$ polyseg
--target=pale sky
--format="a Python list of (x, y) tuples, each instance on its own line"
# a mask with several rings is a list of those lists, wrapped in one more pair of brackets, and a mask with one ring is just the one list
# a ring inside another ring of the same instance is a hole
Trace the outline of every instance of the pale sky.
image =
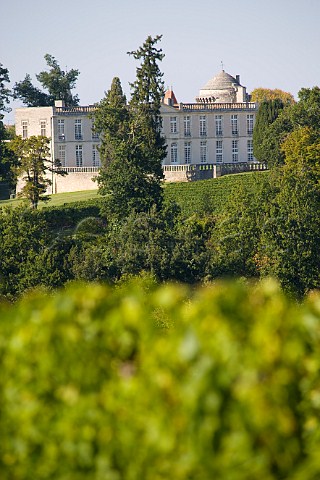
[[(128, 97), (130, 92), (129, 83), (134, 81), (137, 62), (125, 53), (140, 47), (148, 35), (164, 35), (160, 45), (166, 55), (161, 65), (166, 86), (172, 85), (178, 102), (193, 102), (201, 87), (220, 70), (222, 61), (225, 71), (234, 76), (239, 74), (241, 83), (250, 92), (257, 87), (278, 88), (292, 93), (296, 98), (300, 88), (320, 85), (320, 0), (124, 0), (54, 0), (45, 2), (40, 0), (0, 0), (1, 27), (0, 32), (0, 61), (9, 71), (11, 86), (29, 73), (37, 86), (35, 75), (46, 68), (44, 56), (47, 52), (54, 56), (63, 69), (78, 68), (80, 72), (75, 93), (79, 94), (81, 106), (99, 101), (110, 87), (113, 77), (118, 76)], [(14, 117), (12, 113), (5, 116), (5, 122), (13, 123)], [(11, 107), (22, 106), (17, 101)]]

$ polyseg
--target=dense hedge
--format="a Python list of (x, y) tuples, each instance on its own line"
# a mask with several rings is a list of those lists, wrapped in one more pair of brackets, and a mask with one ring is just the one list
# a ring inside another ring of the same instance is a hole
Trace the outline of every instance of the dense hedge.
[(316, 293), (299, 305), (288, 300), (272, 280), (249, 288), (241, 283), (220, 284), (191, 292), (178, 285), (157, 287), (150, 283), (135, 283), (112, 289), (98, 284), (69, 286), (67, 290), (48, 296), (39, 293), (0, 310), (0, 356), (1, 360), (0, 391), (1, 414), (0, 419), (0, 477), (4, 480), (80, 480), (99, 479), (110, 480), (207, 479), (244, 480), (268, 479), (312, 480), (320, 477), (320, 430), (319, 426), (320, 394), (320, 296)]
[(47, 223), (49, 228), (56, 229), (66, 227), (75, 227), (79, 222), (85, 218), (94, 216), (95, 217), (100, 216), (100, 209), (103, 203), (103, 198), (98, 198), (90, 200), (78, 202), (66, 203), (61, 206), (57, 206), (53, 207), (47, 206), (40, 210), (41, 214)]

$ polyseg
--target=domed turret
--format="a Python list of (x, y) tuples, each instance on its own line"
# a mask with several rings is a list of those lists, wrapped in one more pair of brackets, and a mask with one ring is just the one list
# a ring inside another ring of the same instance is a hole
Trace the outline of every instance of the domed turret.
[(204, 87), (200, 90), (199, 95), (196, 99), (196, 102), (201, 103), (232, 103), (247, 102), (247, 96), (245, 87), (241, 86), (239, 76), (234, 77), (222, 70), (221, 72), (208, 81)]

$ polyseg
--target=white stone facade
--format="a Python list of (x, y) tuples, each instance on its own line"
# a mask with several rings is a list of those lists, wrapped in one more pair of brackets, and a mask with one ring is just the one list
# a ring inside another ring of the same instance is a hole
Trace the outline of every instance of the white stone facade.
[(173, 91), (167, 91), (162, 108), (163, 126), (163, 131), (167, 140), (168, 150), (164, 165), (183, 165), (188, 164), (195, 165), (210, 164), (214, 165), (240, 163), (251, 163), (256, 161), (253, 155), (253, 147), (252, 136), (258, 104), (249, 101), (249, 96), (246, 92), (246, 88), (240, 85), (240, 76), (233, 77), (223, 71), (207, 82), (207, 83), (200, 91), (195, 103), (178, 103)]
[(92, 131), (92, 121), (89, 115), (95, 108), (91, 106), (79, 107), (63, 107), (56, 102), (56, 107), (34, 107), (20, 108), (16, 109), (15, 115), (16, 133), (24, 138), (34, 135), (44, 135), (50, 138), (51, 158), (59, 159), (63, 167), (100, 167), (100, 162), (99, 153), (97, 148), (99, 144), (99, 138)]
[[(188, 165), (196, 167), (200, 170), (208, 169), (205, 165), (211, 166), (212, 175), (218, 170), (212, 167), (227, 164), (254, 163), (252, 136), (258, 105), (249, 101), (245, 88), (240, 83), (239, 76), (234, 77), (222, 71), (206, 84), (200, 91), (195, 103), (178, 103), (172, 90), (166, 93), (161, 109), (163, 121), (163, 133), (167, 140), (167, 156), (163, 163), (165, 176), (170, 181), (185, 180), (192, 177), (185, 174), (189, 169)], [(52, 193), (97, 188), (97, 183), (92, 181), (92, 177), (96, 176), (100, 165), (100, 161), (98, 149), (99, 139), (92, 131), (92, 120), (89, 115), (94, 111), (94, 106), (65, 107), (57, 100), (55, 107), (30, 107), (16, 109), (15, 121), (17, 134), (25, 138), (34, 135), (44, 135), (50, 138), (51, 158), (58, 159), (70, 174), (65, 178), (53, 177)]]
[(254, 162), (252, 140), (253, 128), (257, 107), (255, 103), (221, 104), (196, 104), (179, 104), (175, 107), (166, 105), (162, 106), (163, 128), (164, 134), (167, 140), (168, 150), (164, 164), (195, 164), (210, 163), (214, 164), (250, 162)]
[[(63, 107), (60, 101), (53, 107), (29, 107), (16, 109), (15, 115), (16, 133), (24, 138), (32, 136), (44, 135), (50, 138), (50, 151), (51, 159), (58, 159), (69, 175), (63, 176), (49, 173), (52, 184), (48, 189), (48, 193), (57, 193), (97, 189), (97, 182), (93, 180), (98, 174), (100, 163), (99, 150), (98, 152), (99, 138), (92, 132), (92, 120), (89, 115), (94, 110), (94, 106)], [(20, 192), (23, 185), (20, 180), (15, 191)]]

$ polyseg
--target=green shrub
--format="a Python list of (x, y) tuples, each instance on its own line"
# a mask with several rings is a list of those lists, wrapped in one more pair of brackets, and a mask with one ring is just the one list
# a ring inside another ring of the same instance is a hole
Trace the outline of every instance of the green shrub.
[(96, 217), (100, 215), (100, 209), (103, 204), (103, 199), (99, 198), (75, 203), (67, 203), (61, 206), (45, 207), (40, 211), (41, 214), (47, 223), (49, 228), (55, 230), (61, 228), (75, 227), (80, 221), (88, 217)]
[(0, 476), (2, 480), (123, 479), (127, 480), (188, 479), (207, 480), (212, 478), (231, 480), (281, 479), (308, 480), (320, 478), (319, 448), (320, 370), (319, 340), (320, 296), (316, 293), (300, 306), (288, 300), (272, 280), (257, 286), (248, 287), (240, 283), (226, 283), (190, 291), (179, 285), (156, 286), (152, 283), (135, 281), (112, 289), (98, 284), (69, 286), (67, 290), (48, 296), (38, 293), (0, 311), (0, 356), (1, 360), (0, 393)]

